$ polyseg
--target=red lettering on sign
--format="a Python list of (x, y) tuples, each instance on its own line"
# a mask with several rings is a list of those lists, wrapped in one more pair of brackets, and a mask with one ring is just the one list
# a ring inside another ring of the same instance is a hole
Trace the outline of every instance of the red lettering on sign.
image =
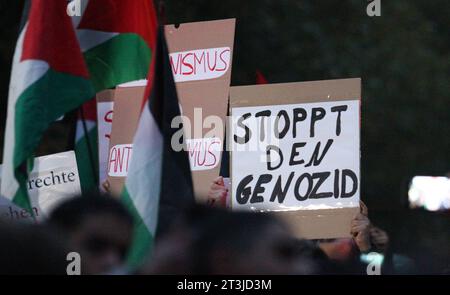
[(221, 144), (220, 140), (218, 140), (206, 141), (208, 140), (198, 141), (197, 140), (192, 142), (188, 142), (187, 145), (192, 166), (193, 167), (215, 167), (218, 162), (217, 156), (215, 154), (220, 150)]
[(112, 147), (110, 151), (109, 159), (108, 164), (108, 174), (112, 176), (126, 176), (127, 174), (132, 155), (132, 145), (117, 145)]
[(197, 72), (197, 65), (200, 65), (200, 67), (203, 63), (203, 72), (206, 72), (205, 54), (205, 52), (202, 52), (202, 55), (201, 53), (200, 58), (198, 58), (198, 54), (194, 54), (194, 74), (198, 73)]
[(229, 54), (230, 50), (228, 49), (223, 50), (220, 54), (220, 60), (221, 60), (223, 64), (223, 68), (216, 68), (216, 71), (225, 71), (228, 67), (228, 63), (223, 57), (224, 54), (228, 52)]
[[(113, 112), (112, 110), (108, 112), (107, 112), (104, 117), (104, 121), (108, 123), (112, 123)], [(110, 139), (110, 134), (108, 133), (104, 135), (106, 136), (105, 137), (109, 139)]]
[(217, 51), (214, 51), (214, 65), (212, 68), (210, 65), (210, 52), (207, 52), (208, 70), (209, 69), (210, 71), (214, 71), (216, 67), (217, 63)]
[(180, 61), (182, 56), (180, 53), (177, 57), (177, 61), (176, 66), (174, 65), (173, 58), (172, 56), (169, 56), (170, 62), (171, 67), (174, 74), (179, 74), (177, 73), (181, 72), (181, 65)]
[(170, 55), (170, 62), (173, 74), (175, 75), (192, 76), (206, 74), (210, 74), (216, 72), (224, 72), (229, 68), (230, 50), (229, 48), (215, 48), (211, 49), (206, 49), (183, 52), (174, 53)]
[(182, 65), (187, 67), (191, 70), (189, 72), (183, 71), (182, 74), (185, 75), (192, 75), (190, 74), (194, 73), (194, 68), (191, 63), (186, 62), (186, 58), (190, 57), (188, 56), (193, 56), (193, 53), (187, 53), (182, 59)]
[[(108, 171), (115, 171), (117, 166), (116, 162), (117, 156), (117, 149), (114, 147), (113, 147), (110, 152), (109, 160)], [(112, 165), (114, 165), (112, 170), (111, 164)]]

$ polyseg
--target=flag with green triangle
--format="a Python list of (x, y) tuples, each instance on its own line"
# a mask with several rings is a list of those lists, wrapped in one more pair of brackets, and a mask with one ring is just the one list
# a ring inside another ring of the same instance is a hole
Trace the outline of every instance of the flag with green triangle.
[(32, 0), (25, 11), (24, 24), (17, 42), (12, 69), (8, 100), (7, 121), (6, 125), (1, 186), (1, 194), (21, 207), (31, 209), (26, 186), (28, 175), (32, 168), (33, 154), (40, 142), (43, 134), (53, 122), (68, 112), (75, 109), (91, 98), (96, 94), (89, 78), (88, 71), (81, 52), (71, 20), (67, 13), (67, 0)]
[[(135, 0), (131, 1), (115, 0), (90, 0), (81, 2), (81, 15), (72, 18), (86, 63), (96, 92), (115, 87), (120, 84), (127, 82), (146, 78), (155, 43), (157, 20), (155, 9), (152, 0)], [(94, 99), (80, 108), (77, 124), (75, 147), (83, 191), (94, 189), (98, 184), (98, 157), (96, 105)]]
[(133, 143), (133, 153), (129, 170), (121, 198), (134, 217), (135, 222), (134, 239), (128, 258), (128, 262), (132, 267), (141, 264), (152, 248), (156, 235), (164, 234), (173, 223), (183, 212), (187, 208), (195, 203), (191, 173), (188, 155), (186, 148), (176, 149), (172, 146), (172, 139), (174, 135), (183, 132), (182, 125), (174, 129), (171, 125), (173, 119), (180, 116), (179, 101), (170, 63), (168, 50), (162, 26), (158, 32), (158, 39), (155, 57), (153, 61), (138, 126)]

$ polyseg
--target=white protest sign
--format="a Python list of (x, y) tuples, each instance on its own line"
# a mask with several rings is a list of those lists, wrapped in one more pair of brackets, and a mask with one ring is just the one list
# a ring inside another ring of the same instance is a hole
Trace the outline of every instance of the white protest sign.
[(108, 153), (111, 131), (113, 115), (114, 101), (107, 101), (105, 102), (98, 102), (97, 105), (98, 129), (98, 135), (99, 165), (99, 174), (100, 184), (106, 181), (107, 177), (107, 171)]
[[(33, 169), (30, 173), (27, 183), (27, 187), (33, 213), (38, 221), (44, 220), (55, 206), (65, 200), (81, 194), (81, 190), (77, 165), (74, 151), (60, 153), (41, 157), (35, 159)], [(4, 206), (0, 205), (0, 216), (4, 218), (15, 219), (27, 219), (31, 218), (31, 214), (25, 210), (17, 207), (13, 205), (4, 199)]]
[(361, 80), (357, 78), (230, 87), (231, 134), (228, 138), (231, 145), (231, 178), (232, 208), (236, 210), (271, 211), (289, 224), (294, 234), (300, 238), (314, 239), (350, 237), (351, 221), (359, 211), (360, 187), (360, 118)]
[[(359, 206), (359, 100), (354, 100), (343, 101), (234, 108), (232, 114), (237, 123), (232, 123), (233, 145), (232, 180), (234, 191), (233, 208), (240, 209), (267, 210), (327, 209)], [(238, 143), (240, 138), (242, 143)]]

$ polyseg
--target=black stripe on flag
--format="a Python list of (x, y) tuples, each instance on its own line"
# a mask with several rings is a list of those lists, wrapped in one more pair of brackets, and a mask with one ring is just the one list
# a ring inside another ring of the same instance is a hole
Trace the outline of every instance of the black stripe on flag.
[(173, 221), (186, 209), (195, 203), (191, 173), (187, 151), (185, 149), (181, 151), (174, 151), (171, 145), (171, 138), (180, 128), (171, 128), (171, 122), (175, 117), (180, 115), (179, 105), (176, 88), (169, 60), (169, 55), (163, 27), (161, 25), (158, 31), (157, 44), (154, 56), (155, 60), (153, 82), (148, 104), (152, 115), (156, 122), (163, 138), (163, 154), (159, 217), (156, 234), (159, 236), (167, 231)]
[(20, 25), (20, 31), (18, 32), (22, 32), (27, 22), (29, 17), (29, 13), (31, 4), (31, 1), (30, 0), (26, 0), (24, 4), (21, 20)]

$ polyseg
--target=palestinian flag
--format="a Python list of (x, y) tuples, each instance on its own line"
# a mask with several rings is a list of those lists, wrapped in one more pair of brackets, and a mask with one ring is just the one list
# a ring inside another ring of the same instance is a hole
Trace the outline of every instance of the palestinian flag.
[(162, 26), (159, 31), (155, 59), (152, 63), (152, 69), (149, 76), (149, 82), (143, 104), (139, 125), (134, 139), (133, 154), (122, 197), (124, 202), (133, 214), (135, 219), (135, 238), (129, 258), (130, 265), (139, 265), (151, 249), (155, 236), (156, 231), (163, 232), (184, 208), (195, 202), (190, 168), (186, 148), (176, 152), (171, 145), (171, 140), (175, 133), (182, 134), (182, 126), (178, 128), (171, 128), (171, 121), (180, 114), (178, 99), (172, 72), (170, 65), (168, 51)]
[[(157, 19), (152, 0), (135, 0), (131, 1), (117, 0), (90, 0), (81, 2), (81, 17), (73, 16), (73, 22), (96, 92), (115, 87), (120, 84), (131, 81), (143, 79), (147, 77), (150, 62), (155, 43)], [(83, 106), (78, 115), (75, 149), (80, 172), (83, 191), (96, 188), (98, 184), (98, 149), (96, 107), (95, 98)]]
[(48, 128), (50, 124), (66, 113), (75, 109), (94, 95), (94, 91), (80, 49), (70, 17), (66, 13), (67, 0), (33, 0), (25, 18), (25, 24), (20, 34), (16, 47), (13, 63), (8, 101), (7, 122), (5, 136), (1, 190), (2, 195), (23, 208), (30, 209), (30, 203), (27, 192), (26, 183), (33, 160), (33, 154), (41, 139), (43, 134)]
[(99, 177), (98, 166), (99, 161), (98, 154), (98, 143), (97, 120), (97, 116), (96, 99), (94, 98), (85, 103), (79, 108), (77, 116), (78, 116), (76, 125), (75, 144), (75, 150), (80, 178), (80, 182), (82, 191), (85, 192), (96, 189), (99, 183), (98, 181)]
[(157, 22), (156, 14), (152, 0), (135, 0), (131, 1), (117, 0), (90, 0), (83, 1), (84, 9), (81, 19), (74, 19), (74, 24), (83, 54), (85, 58), (96, 92), (114, 87), (119, 84), (135, 80), (144, 79), (147, 75), (153, 50), (155, 45)]

